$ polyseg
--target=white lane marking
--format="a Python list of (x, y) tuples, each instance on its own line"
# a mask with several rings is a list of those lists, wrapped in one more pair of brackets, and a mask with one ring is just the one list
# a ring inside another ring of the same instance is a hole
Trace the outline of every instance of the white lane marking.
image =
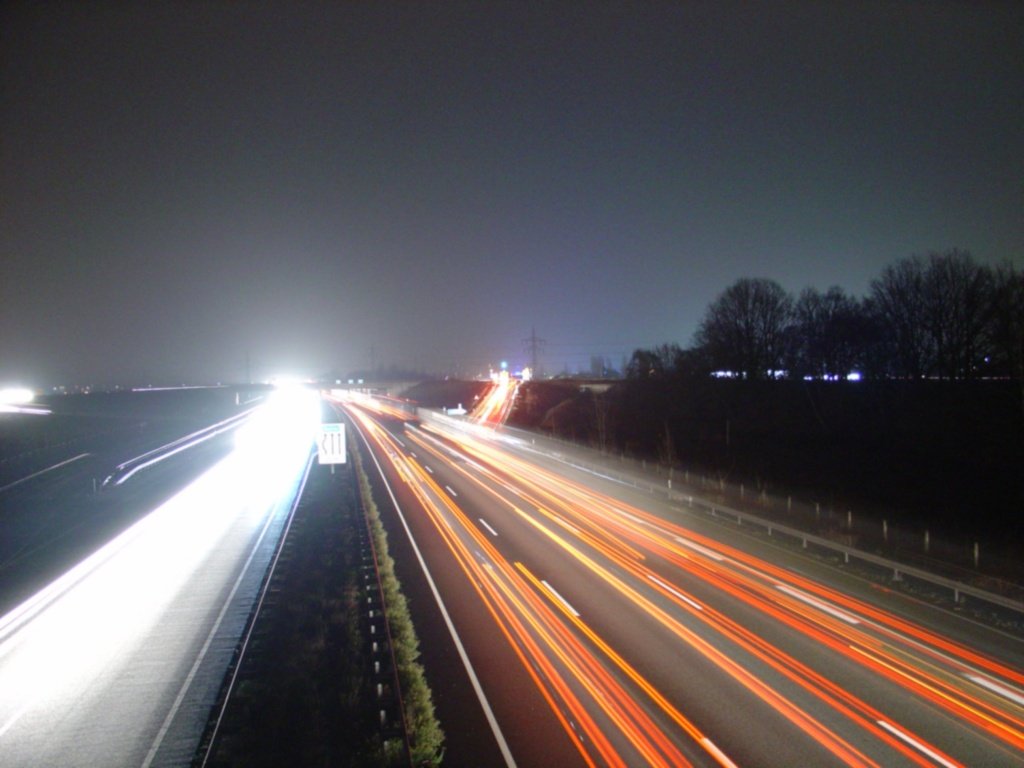
[[(393, 505), (405, 531), (455, 645), (458, 653), (489, 724), (508, 768), (516, 768), (516, 764), (484, 691), (442, 598), (392, 489), (375, 454), (371, 448), (363, 431), (356, 427), (364, 444), (379, 473)], [(491, 567), (488, 562), (485, 567)]]
[(579, 534), (580, 530), (575, 526), (562, 518), (559, 517), (555, 519), (562, 524), (566, 528), (570, 530), (574, 533)]
[(1012, 689), (997, 682), (981, 676), (973, 674), (964, 675), (970, 680), (1016, 703), (1021, 706), (1024, 706), (1024, 696)]
[(424, 467), (430, 474), (434, 474), (434, 472), (430, 466), (425, 464), (424, 463)]
[(677, 542), (687, 547), (699, 552), (712, 559), (719, 562), (724, 561), (724, 557), (710, 549), (678, 536), (674, 537)]
[(941, 765), (946, 766), (946, 768), (958, 768), (955, 764), (945, 759), (934, 751), (886, 721), (878, 720), (877, 722), (880, 726)]
[(663, 581), (651, 574), (648, 574), (648, 578), (676, 597), (684, 601), (693, 607), (698, 610), (703, 610), (702, 606), (687, 596), (679, 592)]
[(414, 451), (410, 451), (410, 456), (414, 458), (418, 458), (417, 455)]
[(575, 617), (579, 617), (579, 614), (568, 601), (555, 590), (545, 579), (541, 582), (550, 593)]
[(0, 492), (5, 491), (38, 476), (76, 461), (91, 455), (88, 453), (82, 453), (72, 458), (51, 466), (8, 484), (4, 486), (0, 487)]
[(638, 524), (649, 525), (647, 521), (639, 518), (632, 514), (616, 508), (615, 512), (617, 512), (622, 516), (635, 522)]
[(723, 767), (730, 768), (738, 768), (735, 763), (728, 758), (708, 737), (703, 737), (700, 742), (702, 746), (718, 760)]
[(0, 739), (36, 704), (36, 699), (33, 697), (20, 709), (16, 712), (0, 730)]
[(499, 537), (497, 531), (482, 518), (479, 518), (480, 523), (495, 537)]
[(457, 497), (458, 495), (449, 485), (445, 485), (445, 489), (454, 497)]
[(403, 448), (406, 448), (406, 444), (400, 439), (396, 436), (392, 435), (393, 439)]
[(854, 625), (859, 624), (860, 620), (813, 597), (783, 584), (777, 584), (776, 588), (785, 593), (797, 599), (845, 622)]

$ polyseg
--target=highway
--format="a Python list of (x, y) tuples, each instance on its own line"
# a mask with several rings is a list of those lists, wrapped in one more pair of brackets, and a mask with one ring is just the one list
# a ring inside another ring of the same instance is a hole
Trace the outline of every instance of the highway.
[(372, 455), (366, 466), (393, 507), (385, 519), (404, 566), (427, 667), (448, 739), (451, 764), (519, 765), (602, 766), (1000, 766), (1024, 764), (1024, 644), (1020, 639), (879, 588), (837, 568), (628, 488), (482, 425), (449, 426), (441, 419), (420, 423), (365, 399), (340, 401)]
[[(145, 487), (150, 477), (161, 477), (160, 488), (176, 478), (180, 488), (71, 569), (0, 617), (0, 763), (4, 766), (163, 766), (190, 764), (274, 548), (301, 489), (310, 464), (312, 427), (319, 418), (318, 403), (283, 397), (228, 425), (215, 425), (209, 439), (178, 442), (118, 469), (110, 478), (110, 485)], [(43, 550), (58, 549), (59, 535), (47, 541)], [(46, 475), (58, 480), (62, 467)]]

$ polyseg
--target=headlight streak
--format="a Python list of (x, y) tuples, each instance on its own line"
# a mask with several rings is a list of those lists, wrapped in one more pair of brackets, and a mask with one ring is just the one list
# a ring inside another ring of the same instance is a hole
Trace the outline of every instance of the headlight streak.
[(276, 457), (270, 472), (265, 465), (255, 472), (248, 453), (238, 450), (223, 458), (185, 488), (58, 579), (0, 619), (0, 739), (6, 737), (27, 714), (32, 713), (33, 727), (50, 725), (48, 718), (61, 707), (74, 706), (71, 693), (87, 690), (111, 670), (112, 666), (141, 647), (142, 638), (160, 622), (164, 612), (233, 526), (258, 527), (275, 500), (294, 484), (312, 450), (312, 431), (306, 441), (279, 442), (262, 450)]
[[(765, 583), (779, 589), (778, 579), (792, 583), (871, 619), (871, 629), (880, 630), (885, 637), (926, 652), (929, 657), (959, 664), (946, 653), (1012, 680), (1019, 680), (1019, 673), (963, 647), (877, 609), (695, 534), (641, 510), (623, 511), (621, 503), (529, 465), (467, 440), (456, 440), (466, 453), (515, 477), (519, 484), (516, 495), (532, 502), (541, 514), (551, 515), (544, 508), (540, 499), (533, 499), (521, 489), (527, 483), (550, 505), (554, 494), (536, 486), (541, 482), (557, 488), (565, 498), (575, 497), (575, 503), (564, 501), (555, 505), (574, 517), (574, 522), (595, 528), (607, 536), (614, 527), (616, 540), (624, 536), (689, 571), (699, 567), (701, 575), (748, 603), (852, 658), (866, 654), (851, 651), (849, 631), (793, 600), (783, 601), (783, 610), (778, 609), (779, 594), (770, 595)], [(860, 663), (1021, 750), (1020, 719), (1001, 708), (1007, 705), (988, 692), (982, 700), (961, 690), (964, 681), (957, 676), (944, 681), (912, 674), (907, 663), (897, 672), (893, 663), (870, 663), (861, 658)], [(876, 723), (886, 721), (863, 702), (851, 700), (845, 692), (791, 659), (780, 657), (779, 663), (796, 667), (805, 681), (801, 685), (822, 698), (825, 690), (817, 691), (816, 686), (829, 690), (863, 713), (855, 721), (917, 763), (921, 760), (886, 733), (881, 733)], [(854, 637), (864, 647), (878, 648), (879, 642), (859, 630)], [(729, 574), (727, 582), (722, 579), (728, 571), (707, 559), (721, 563), (727, 555), (729, 567), (737, 567), (743, 574)], [(704, 560), (678, 550), (672, 540), (704, 555)], [(637, 568), (630, 558), (612, 557), (620, 567)], [(552, 520), (565, 530), (579, 530), (557, 515)], [(701, 545), (681, 538), (679, 533), (705, 542)], [(924, 643), (929, 642), (944, 652), (931, 651)], [(898, 632), (905, 632), (918, 640), (910, 641)], [(844, 711), (835, 699), (831, 704)], [(796, 599), (807, 603), (805, 595)], [(842, 613), (844, 620), (855, 619)], [(966, 671), (963, 676), (975, 682)], [(941, 755), (933, 746), (927, 749)]]

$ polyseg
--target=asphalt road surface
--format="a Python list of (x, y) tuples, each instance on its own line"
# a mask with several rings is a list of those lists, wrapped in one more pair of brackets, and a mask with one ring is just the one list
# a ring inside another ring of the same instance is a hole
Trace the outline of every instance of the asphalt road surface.
[[(301, 489), (310, 460), (311, 442), (290, 430), (291, 416), (269, 419), (262, 415), (246, 422), (247, 437), (236, 449), (232, 435), (220, 434), (178, 453), (173, 446), (119, 471), (111, 482), (123, 484), (100, 493), (120, 494), (121, 504), (106, 504), (126, 516), (117, 525), (97, 523), (96, 503), (86, 501), (63, 521), (79, 520), (76, 530), (91, 541), (113, 526), (119, 533), (64, 575), (0, 617), (0, 763), (4, 766), (178, 766), (190, 763), (279, 535)], [(75, 539), (50, 525), (35, 529), (22, 519), (22, 544), (5, 552), (5, 562), (20, 584), (33, 581), (77, 554)], [(89, 458), (82, 458), (8, 490), (8, 510), (43, 509), (45, 497), (61, 498), (63, 483), (80, 489)], [(155, 458), (160, 461), (125, 479), (132, 468)], [(33, 571), (32, 563), (46, 563)]]
[(1024, 644), (1022, 640), (870, 584), (840, 569), (645, 494), (491, 430), (405, 421), (399, 414), (348, 401), (345, 406), (373, 458), (367, 467), (390, 502), (385, 517), (424, 647), (424, 661), (448, 740), (447, 764), (477, 765), (998, 766), (1024, 764)]

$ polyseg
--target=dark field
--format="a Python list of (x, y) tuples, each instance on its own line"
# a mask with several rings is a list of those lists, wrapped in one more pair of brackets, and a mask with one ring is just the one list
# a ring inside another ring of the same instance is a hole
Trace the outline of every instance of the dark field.
[(1024, 530), (1024, 432), (1019, 389), (1010, 382), (773, 382), (644, 380), (618, 382), (604, 395), (595, 395), (570, 382), (540, 382), (525, 384), (509, 423), (597, 447), (603, 442), (609, 452), (668, 463), (771, 494), (795, 497), (911, 525), (929, 525), (934, 532), (993, 541), (1020, 541)]

